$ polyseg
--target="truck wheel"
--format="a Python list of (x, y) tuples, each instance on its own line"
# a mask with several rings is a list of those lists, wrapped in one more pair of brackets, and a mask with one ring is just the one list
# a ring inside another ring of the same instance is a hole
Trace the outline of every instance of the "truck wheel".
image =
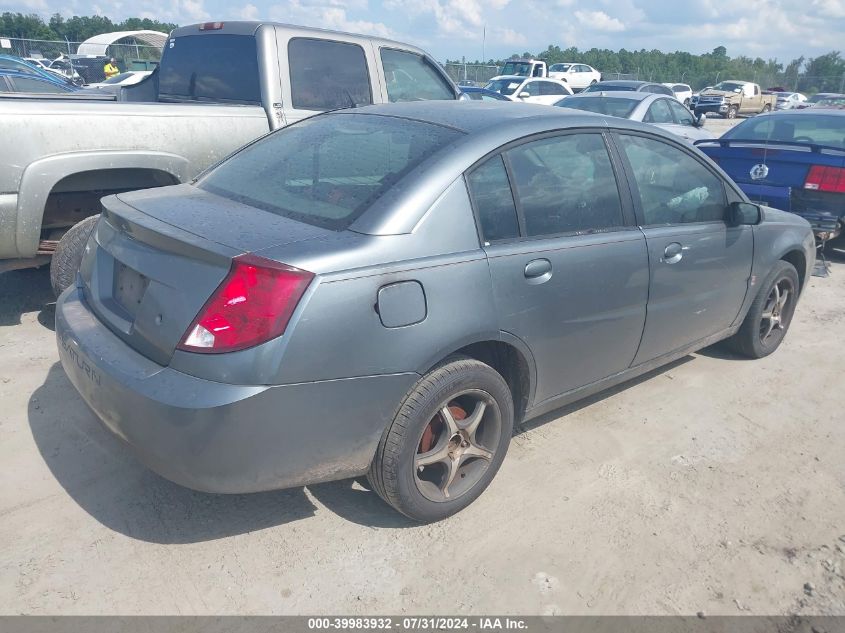
[(426, 374), (406, 396), (390, 426), (384, 432), (369, 471), (368, 478), (374, 490), (392, 507), (415, 521), (430, 522), (445, 518), (468, 506), (486, 489), (498, 470), (506, 454), (513, 428), (513, 406), (511, 393), (503, 377), (487, 364), (467, 357), (452, 357)]
[(689, 109), (690, 108), (691, 102), (689, 98), (688, 98), (684, 100), (683, 105)]
[(754, 300), (739, 331), (732, 337), (726, 341), (728, 347), (745, 356), (756, 359), (762, 358), (774, 352), (780, 345), (791, 323), (798, 297), (799, 280), (797, 271), (790, 263), (780, 260), (761, 286), (760, 291)]
[(738, 113), (738, 107), (736, 106), (730, 106), (726, 114), (726, 118), (729, 119), (735, 119)]
[(73, 284), (83, 256), (85, 246), (94, 227), (99, 218), (99, 214), (86, 218), (73, 226), (61, 237), (51, 261), (50, 270), (51, 283), (54, 294), (57, 298), (65, 289)]
[(763, 107), (761, 114), (762, 113), (767, 113), (771, 111), (771, 107), (769, 104), (765, 104)]

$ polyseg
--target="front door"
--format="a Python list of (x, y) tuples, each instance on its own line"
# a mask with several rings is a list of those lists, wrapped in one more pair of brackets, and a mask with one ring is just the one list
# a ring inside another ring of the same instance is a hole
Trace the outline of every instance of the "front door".
[(634, 364), (645, 362), (726, 330), (738, 316), (748, 288), (753, 254), (753, 229), (748, 226), (728, 226), (725, 221), (727, 206), (725, 185), (722, 178), (689, 151), (662, 139), (630, 134), (619, 134), (616, 138), (632, 178), (638, 215), (647, 243), (651, 275), (647, 315), (644, 333)]
[(627, 369), (635, 356), (644, 325), (648, 286), (648, 262), (644, 237), (633, 221), (632, 209), (622, 206), (615, 173), (601, 132), (554, 135), (515, 146), (491, 158), (468, 174), (467, 178), (489, 262), (493, 292), (501, 329), (518, 337), (528, 345), (536, 361), (537, 381), (534, 400), (535, 404)]

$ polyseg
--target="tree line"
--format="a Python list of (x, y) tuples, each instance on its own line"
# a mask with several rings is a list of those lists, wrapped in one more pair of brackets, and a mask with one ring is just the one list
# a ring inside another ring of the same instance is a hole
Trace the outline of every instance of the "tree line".
[[(809, 93), (842, 91), (845, 83), (845, 60), (837, 50), (813, 58), (799, 57), (785, 64), (774, 59), (751, 58), (746, 56), (729, 57), (725, 46), (718, 46), (708, 53), (698, 55), (680, 51), (668, 53), (657, 50), (645, 50), (631, 51), (624, 49), (617, 51), (593, 48), (582, 52), (576, 46), (563, 49), (556, 45), (549, 45), (547, 49), (535, 54), (528, 52), (512, 55), (510, 59), (527, 57), (544, 60), (547, 64), (571, 62), (588, 64), (602, 72), (605, 79), (628, 78), (659, 82), (679, 82), (688, 84), (697, 90), (726, 79), (744, 80), (760, 84), (764, 89), (777, 87)], [(474, 63), (502, 66), (506, 60), (492, 60)], [(462, 62), (446, 62), (458, 64)]]
[(130, 18), (116, 23), (107, 17), (97, 15), (91, 16), (76, 16), (66, 19), (56, 12), (46, 23), (39, 15), (26, 15), (19, 13), (3, 12), (0, 16), (0, 36), (10, 38), (79, 42), (100, 34), (118, 31), (143, 30), (152, 30), (168, 33), (178, 25), (145, 18)]

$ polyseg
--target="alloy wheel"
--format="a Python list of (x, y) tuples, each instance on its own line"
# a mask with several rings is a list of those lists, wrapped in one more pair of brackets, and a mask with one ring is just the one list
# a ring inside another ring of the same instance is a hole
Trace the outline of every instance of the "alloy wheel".
[(777, 336), (779, 332), (785, 331), (791, 318), (791, 312), (790, 308), (795, 294), (793, 285), (791, 280), (787, 278), (781, 278), (773, 286), (766, 301), (761, 317), (759, 332), (761, 342), (766, 345), (772, 342), (772, 337)]

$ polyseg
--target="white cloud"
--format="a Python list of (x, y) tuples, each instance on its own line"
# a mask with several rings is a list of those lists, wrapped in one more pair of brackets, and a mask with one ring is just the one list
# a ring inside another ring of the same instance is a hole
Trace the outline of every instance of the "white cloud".
[(599, 31), (612, 32), (624, 31), (627, 27), (619, 20), (610, 16), (606, 13), (602, 11), (590, 11), (576, 10), (574, 14), (579, 23), (586, 28)]
[[(346, 8), (338, 5), (347, 4), (339, 0), (327, 0), (323, 5), (314, 0), (290, 0), (289, 4), (272, 6), (269, 11), (270, 19), (287, 23), (383, 37), (395, 37), (393, 30), (383, 23), (366, 20), (356, 19), (349, 16)], [(348, 6), (356, 6), (360, 4), (359, 0), (353, 0)]]
[(258, 8), (253, 4), (247, 4), (240, 10), (240, 18), (244, 20), (250, 21), (258, 19), (259, 13)]

